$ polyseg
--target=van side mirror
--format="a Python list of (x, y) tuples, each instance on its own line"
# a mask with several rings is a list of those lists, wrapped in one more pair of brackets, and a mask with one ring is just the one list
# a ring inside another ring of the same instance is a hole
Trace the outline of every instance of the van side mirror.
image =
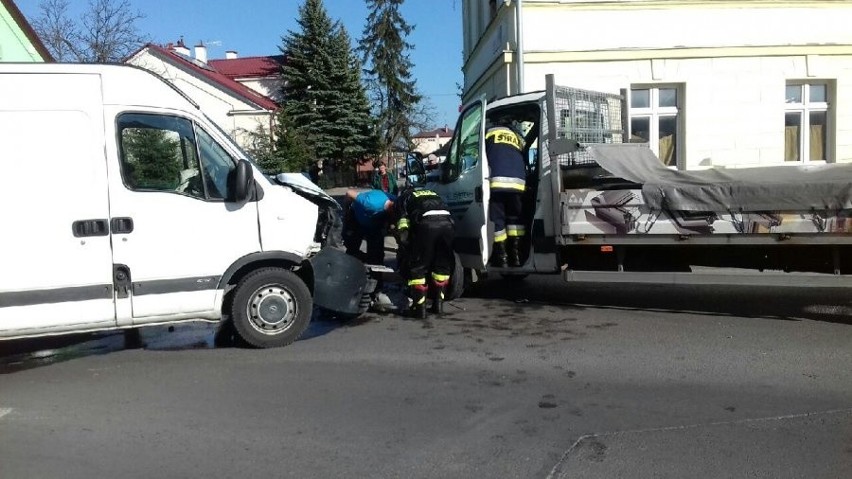
[(251, 187), (254, 183), (253, 176), (253, 170), (250, 163), (247, 160), (241, 159), (237, 164), (236, 168), (232, 172), (233, 201), (239, 204), (244, 204), (250, 199), (251, 193)]

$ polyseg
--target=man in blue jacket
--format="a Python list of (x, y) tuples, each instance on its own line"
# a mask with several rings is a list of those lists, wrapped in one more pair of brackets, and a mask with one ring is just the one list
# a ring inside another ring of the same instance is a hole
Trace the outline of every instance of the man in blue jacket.
[[(368, 264), (382, 265), (384, 261), (384, 239), (387, 229), (388, 213), (392, 208), (395, 197), (381, 190), (369, 190), (360, 192), (356, 190), (349, 190), (346, 195), (350, 202), (349, 210), (344, 223), (344, 244), (347, 253), (363, 260)], [(360, 251), (361, 242), (366, 239), (367, 245), (367, 252), (363, 257)]]

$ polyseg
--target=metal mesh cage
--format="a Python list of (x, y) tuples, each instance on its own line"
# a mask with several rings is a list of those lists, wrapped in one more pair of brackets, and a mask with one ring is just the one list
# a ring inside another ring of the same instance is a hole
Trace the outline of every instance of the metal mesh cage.
[[(555, 86), (556, 123), (557, 127), (556, 137), (574, 140), (582, 146), (605, 143), (623, 143), (626, 137), (622, 128), (622, 99), (620, 95), (591, 91), (574, 88)], [(584, 149), (576, 152), (559, 156), (559, 164), (564, 165), (579, 165), (593, 163), (591, 156)]]

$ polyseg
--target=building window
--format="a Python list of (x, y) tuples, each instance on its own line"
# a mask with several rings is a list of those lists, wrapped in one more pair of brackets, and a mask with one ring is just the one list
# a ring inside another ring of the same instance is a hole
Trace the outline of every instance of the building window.
[(818, 161), (827, 161), (828, 157), (827, 152), (830, 109), (831, 102), (829, 87), (827, 82), (788, 82), (786, 86), (785, 103), (785, 162)]
[(631, 142), (647, 143), (651, 149), (665, 165), (675, 167), (678, 163), (678, 153), (681, 149), (679, 143), (681, 137), (680, 130), (680, 109), (682, 102), (682, 88), (677, 86), (657, 86), (651, 87), (635, 86), (630, 89), (630, 134)]

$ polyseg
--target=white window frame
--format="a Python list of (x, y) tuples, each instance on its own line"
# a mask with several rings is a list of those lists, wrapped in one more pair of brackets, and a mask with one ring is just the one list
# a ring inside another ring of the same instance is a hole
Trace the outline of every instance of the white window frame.
[[(807, 80), (788, 80), (785, 85), (785, 126), (787, 113), (798, 113), (800, 117), (800, 126), (799, 157), (798, 161), (786, 161), (786, 157), (782, 159), (784, 163), (790, 164), (795, 163), (817, 163), (832, 162), (833, 151), (832, 147), (833, 129), (833, 110), (832, 99), (834, 95), (831, 81), (826, 80)], [(819, 113), (824, 112), (826, 116), (824, 157), (825, 161), (820, 160), (810, 161), (810, 113)], [(786, 87), (801, 86), (802, 103), (786, 102)], [(810, 97), (810, 90), (812, 86), (825, 86), (826, 102), (811, 102)]]
[[(627, 90), (628, 96), (628, 106), (629, 116), (627, 124), (628, 132), (628, 138), (632, 138), (632, 121), (636, 118), (645, 118), (649, 120), (649, 147), (659, 158), (659, 119), (667, 117), (676, 117), (675, 164), (667, 166), (680, 169), (685, 163), (683, 156), (684, 129), (683, 125), (684, 103), (684, 84), (634, 84)], [(660, 89), (676, 89), (676, 107), (659, 107), (659, 93)], [(649, 108), (635, 108), (631, 106), (633, 90), (649, 90)]]

